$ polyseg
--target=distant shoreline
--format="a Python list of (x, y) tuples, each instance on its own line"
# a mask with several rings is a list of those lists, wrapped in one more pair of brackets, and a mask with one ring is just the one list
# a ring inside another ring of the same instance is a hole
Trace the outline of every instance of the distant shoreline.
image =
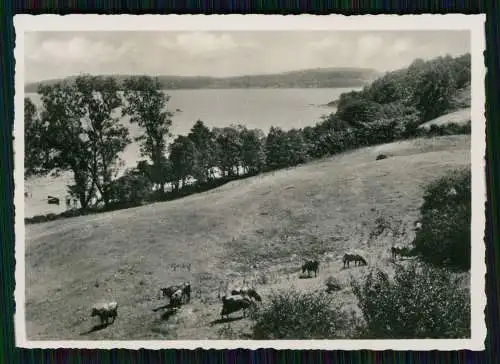
[[(320, 68), (295, 71), (283, 73), (225, 77), (187, 76), (177, 76), (161, 75), (155, 76), (160, 83), (162, 88), (171, 90), (216, 89), (273, 89), (314, 88), (338, 88), (361, 87), (370, 83), (380, 76), (380, 72), (373, 69), (357, 68)], [(36, 93), (40, 84), (49, 85), (61, 82), (71, 82), (78, 76), (70, 76), (70, 77), (33, 82), (25, 84), (25, 92)], [(118, 83), (122, 83), (126, 78), (140, 77), (143, 75), (95, 75), (103, 77), (113, 77)]]
[[(343, 89), (362, 88), (366, 84), (359, 84), (361, 85), (335, 86), (307, 87), (303, 86), (287, 87), (210, 87), (188, 88), (162, 88), (163, 91), (183, 91), (206, 90), (273, 90), (310, 89)], [(39, 94), (36, 89), (31, 88), (33, 87), (25, 87), (24, 93)], [(320, 106), (336, 107), (338, 103), (338, 100), (335, 100), (328, 103)]]

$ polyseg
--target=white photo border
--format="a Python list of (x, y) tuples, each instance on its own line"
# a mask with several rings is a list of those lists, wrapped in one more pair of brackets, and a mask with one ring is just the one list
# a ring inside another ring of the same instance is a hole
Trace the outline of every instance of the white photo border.
[[(21, 14), (14, 17), (16, 40), (14, 52), (15, 60), (15, 118), (13, 134), (14, 151), (15, 259), (15, 293), (16, 310), (14, 316), (16, 346), (24, 348), (147, 349), (234, 349), (238, 348), (253, 349), (268, 348), (285, 349), (360, 350), (484, 350), (486, 334), (485, 311), (486, 303), (485, 282), (486, 266), (485, 262), (486, 190), (485, 165), (486, 141), (485, 97), (485, 80), (486, 70), (483, 53), (485, 49), (485, 15), (444, 14), (400, 15), (370, 15), (354, 16), (332, 15), (169, 15), (31, 15)], [(471, 237), (472, 248), (471, 281), (471, 339), (357, 340), (275, 340), (265, 341), (239, 340), (145, 341), (88, 341), (84, 340), (30, 341), (26, 335), (25, 308), (25, 256), (24, 185), (24, 33), (28, 31), (97, 31), (280, 31), (345, 30), (349, 31), (372, 30), (469, 30), (471, 37), (471, 71), (472, 75), (471, 90), (472, 94), (471, 109), (472, 126), (471, 145), (472, 200)]]

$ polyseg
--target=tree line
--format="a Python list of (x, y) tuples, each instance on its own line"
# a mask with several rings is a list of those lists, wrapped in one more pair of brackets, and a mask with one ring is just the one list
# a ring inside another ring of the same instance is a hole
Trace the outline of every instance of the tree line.
[[(454, 104), (454, 94), (470, 85), (470, 54), (454, 58), (442, 57), (429, 61), (416, 60), (406, 69), (388, 73), (360, 91), (342, 94), (338, 101), (337, 111), (325, 117), (314, 125), (299, 129), (284, 130), (278, 127), (271, 127), (266, 135), (262, 130), (236, 125), (220, 128), (210, 128), (201, 120), (196, 121), (187, 135), (178, 135), (172, 140), (171, 128), (175, 112), (168, 108), (170, 97), (163, 92), (163, 86), (158, 79), (145, 76), (130, 77), (119, 84), (113, 77), (80, 75), (72, 82), (61, 82), (39, 86), (38, 92), (41, 96), (41, 107), (39, 111), (29, 98), (25, 98), (25, 177), (68, 171), (73, 174), (74, 183), (68, 187), (69, 193), (78, 199), (83, 209), (99, 206), (109, 207), (126, 203), (136, 203), (150, 199), (166, 199), (209, 188), (229, 180), (293, 166), (355, 148), (419, 136), (428, 133), (418, 128), (420, 124), (460, 106)], [(141, 159), (134, 168), (128, 169), (119, 177), (124, 162), (118, 156), (133, 141), (123, 120), (127, 119), (129, 123), (138, 125), (140, 133), (135, 139), (139, 146)], [(454, 125), (449, 128), (432, 129), (431, 134), (470, 133), (470, 125), (463, 127)]]

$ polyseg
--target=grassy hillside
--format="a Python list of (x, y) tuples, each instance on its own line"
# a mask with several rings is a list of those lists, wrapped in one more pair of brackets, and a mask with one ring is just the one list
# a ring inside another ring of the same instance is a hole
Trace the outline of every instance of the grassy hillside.
[[(165, 75), (157, 76), (164, 89), (217, 89), (240, 88), (325, 88), (358, 87), (366, 85), (375, 79), (380, 73), (372, 69), (354, 68), (321, 68), (319, 69), (311, 69), (275, 74), (269, 74), (227, 77), (223, 78), (209, 77), (199, 77), (167, 76)], [(30, 83), (25, 86), (25, 92), (37, 92), (40, 82), (34, 83)], [(120, 82), (133, 75), (113, 75)], [(49, 80), (41, 82), (44, 84), (53, 84), (62, 80), (59, 79), (55, 80)], [(64, 79), (71, 82), (76, 77), (69, 77)]]
[[(372, 267), (378, 266), (390, 272), (393, 268), (388, 249), (395, 240), (406, 245), (411, 241), (425, 184), (453, 169), (470, 165), (470, 136), (462, 135), (400, 142), (361, 149), (301, 166), (230, 183), (217, 189), (178, 200), (108, 213), (26, 226), (26, 312), (27, 332), (30, 339), (116, 340), (121, 339), (220, 339), (223, 325), (217, 323), (221, 307), (217, 296), (221, 282), (234, 286), (242, 283), (243, 279), (254, 282), (265, 301), (271, 290), (293, 287), (303, 291), (324, 289), (324, 280), (332, 275), (346, 285), (351, 275), (360, 278)], [(183, 307), (178, 314), (168, 319), (162, 317), (162, 311), (152, 312), (167, 303), (158, 299), (159, 288), (189, 279), (194, 289), (192, 303)], [(97, 301), (112, 298), (119, 303), (119, 316), (116, 323), (100, 331), (85, 334), (97, 321), (90, 320), (90, 307)], [(369, 266), (342, 270), (341, 255), (348, 249), (361, 249), (367, 254)], [(304, 259), (316, 257), (321, 261), (319, 278), (299, 279), (299, 269)], [(345, 286), (337, 297), (347, 308), (358, 309), (350, 287)], [(231, 331), (241, 338), (250, 330), (250, 321), (243, 319), (231, 322)], [(173, 263), (191, 263), (191, 271), (171, 269)], [(375, 162), (376, 155), (384, 153), (390, 158)], [(381, 222), (388, 223), (392, 229), (380, 230)]]
[(447, 125), (453, 123), (458, 125), (462, 125), (466, 124), (471, 121), (471, 107), (467, 108), (461, 109), (460, 110), (443, 115), (435, 119), (429, 121), (420, 125), (419, 128), (424, 129), (430, 129), (431, 125), (442, 126)]

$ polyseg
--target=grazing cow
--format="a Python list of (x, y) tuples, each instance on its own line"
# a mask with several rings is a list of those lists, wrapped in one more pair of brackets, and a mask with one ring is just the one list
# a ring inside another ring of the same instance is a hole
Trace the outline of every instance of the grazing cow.
[(170, 306), (173, 307), (179, 307), (182, 305), (183, 301), (183, 294), (182, 289), (178, 289), (178, 290), (174, 292), (170, 298)]
[(162, 296), (164, 297), (171, 298), (172, 296), (180, 287), (179, 285), (174, 285), (164, 288), (160, 288), (161, 293), (162, 291)]
[(191, 294), (191, 286), (189, 282), (186, 282), (179, 285), (173, 285), (165, 288), (161, 288), (162, 296), (164, 297), (168, 297), (172, 303), (172, 298), (174, 294), (178, 291), (182, 291), (181, 292), (182, 303), (186, 303), (190, 302)]
[(262, 300), (261, 296), (259, 295), (255, 289), (251, 288), (241, 288), (239, 289), (234, 289), (231, 291), (231, 295), (239, 295), (246, 296), (258, 302), (261, 302)]
[(404, 249), (402, 246), (401, 246), (396, 245), (391, 247), (391, 251), (392, 259), (395, 261), (398, 254), (401, 256)]
[(353, 253), (345, 253), (343, 257), (343, 261), (344, 269), (347, 265), (348, 268), (351, 261), (354, 261), (355, 265), (355, 266), (359, 264), (359, 265), (364, 264), (362, 265), (366, 265), (368, 264), (366, 260), (359, 254)]
[(101, 325), (105, 324), (106, 325), (110, 324), (109, 323), (109, 318), (113, 318), (113, 323), (112, 321), (113, 324), (117, 316), (117, 312), (118, 306), (117, 302), (113, 301), (114, 302), (111, 302), (95, 305), (92, 308), (91, 316), (94, 317), (94, 316), (98, 316), (100, 317)]
[(316, 277), (319, 270), (319, 262), (316, 260), (312, 261), (305, 261), (307, 262), (303, 264), (302, 269), (302, 273), (305, 273), (307, 270), (307, 272), (310, 277), (310, 272), (314, 272)]
[(230, 314), (238, 311), (243, 310), (243, 316), (245, 317), (248, 309), (252, 306), (252, 300), (249, 298), (242, 295), (232, 295), (230, 296), (223, 296), (222, 299), (223, 306), (221, 312), (221, 316), (223, 319), (225, 315), (227, 319)]

